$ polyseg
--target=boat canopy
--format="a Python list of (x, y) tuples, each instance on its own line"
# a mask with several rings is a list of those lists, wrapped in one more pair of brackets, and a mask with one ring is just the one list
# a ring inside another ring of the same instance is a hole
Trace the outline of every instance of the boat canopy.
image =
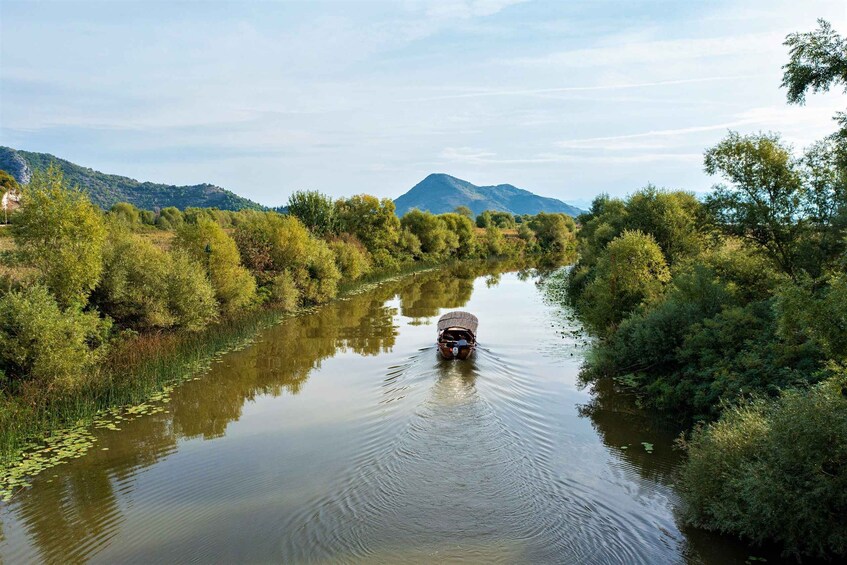
[(460, 328), (467, 329), (476, 336), (478, 324), (478, 318), (474, 315), (468, 312), (460, 311), (454, 311), (445, 314), (438, 320), (438, 331), (441, 332), (449, 328)]

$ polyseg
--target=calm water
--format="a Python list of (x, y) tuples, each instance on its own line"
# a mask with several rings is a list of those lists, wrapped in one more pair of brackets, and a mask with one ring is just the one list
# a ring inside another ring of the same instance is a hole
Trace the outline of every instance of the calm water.
[[(675, 431), (662, 429), (612, 390), (581, 391), (576, 380), (585, 345), (570, 332), (579, 329), (564, 308), (548, 303), (536, 277), (514, 273), (481, 277), (431, 273), (391, 283), (285, 322), (262, 335), (254, 347), (225, 356), (207, 375), (178, 387), (165, 412), (122, 423), (120, 431), (97, 430), (97, 448), (34, 479), (32, 486), (0, 509), (0, 561), (187, 562), (415, 562), (742, 563), (751, 553), (728, 539), (681, 531), (673, 515), (677, 499), (670, 484), (679, 455), (671, 449)], [(479, 316), (481, 348), (471, 362), (439, 361), (434, 346), (436, 318), (446, 310), (462, 307)]]

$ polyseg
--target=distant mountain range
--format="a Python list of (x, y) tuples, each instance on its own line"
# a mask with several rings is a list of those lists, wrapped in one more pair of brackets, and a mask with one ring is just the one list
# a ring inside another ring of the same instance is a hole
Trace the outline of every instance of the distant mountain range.
[(486, 210), (506, 211), (515, 214), (536, 214), (540, 212), (555, 213), (564, 213), (575, 217), (584, 211), (557, 199), (540, 196), (508, 184), (492, 186), (477, 186), (467, 181), (445, 174), (431, 174), (422, 181), (394, 201), (399, 217), (414, 207), (437, 214), (454, 211), (458, 206), (467, 206), (476, 215)]
[(91, 201), (102, 208), (107, 209), (117, 202), (129, 202), (142, 209), (152, 209), (172, 206), (182, 209), (189, 207), (215, 207), (226, 210), (255, 209), (264, 209), (261, 205), (215, 185), (203, 184), (188, 186), (179, 186), (139, 181), (126, 177), (104, 173), (72, 163), (49, 154), (28, 152), (0, 146), (0, 168), (12, 174), (20, 184), (28, 184), (33, 170), (43, 169), (54, 163), (62, 169), (66, 180), (85, 189)]

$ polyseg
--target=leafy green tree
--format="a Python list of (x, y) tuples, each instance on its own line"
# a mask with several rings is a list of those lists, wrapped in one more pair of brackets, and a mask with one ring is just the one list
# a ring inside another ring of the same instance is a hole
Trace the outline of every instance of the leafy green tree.
[(743, 136), (731, 131), (724, 140), (705, 153), (705, 171), (712, 175), (719, 174), (729, 181), (729, 186), (721, 184), (707, 197), (706, 204), (718, 224), (724, 231), (750, 240), (760, 246), (784, 272), (793, 278), (797, 276), (797, 248), (805, 228), (805, 222), (797, 216), (802, 204), (803, 188), (801, 172), (789, 149), (782, 144), (777, 134), (762, 134)]
[[(469, 216), (456, 213), (446, 213), (438, 216), (441, 221), (445, 224), (448, 231), (456, 236), (456, 244), (453, 252), (457, 258), (466, 258), (475, 256), (477, 253), (477, 239), (473, 221)], [(448, 240), (448, 247), (452, 245), (452, 240)]]
[(119, 220), (128, 226), (135, 226), (141, 223), (141, 214), (140, 210), (130, 203), (124, 202), (119, 202), (112, 206), (109, 211), (109, 215)]
[(156, 215), (154, 211), (148, 210), (140, 210), (139, 214), (140, 220), (144, 225), (152, 226), (155, 225), (156, 219)]
[(337, 228), (335, 214), (336, 210), (333, 200), (328, 196), (316, 191), (297, 191), (290, 196), (287, 205), (288, 213), (296, 217), (313, 233), (320, 236), (336, 232)]
[(738, 536), (755, 543), (778, 542), (790, 555), (828, 558), (847, 556), (847, 475), (844, 470), (847, 459), (847, 403), (842, 393), (843, 379), (834, 378), (805, 391), (786, 391), (778, 400), (761, 400), (727, 410), (718, 422), (695, 430), (687, 446), (688, 457), (681, 471), (681, 491), (686, 504), (683, 518), (689, 525)]
[(671, 265), (683, 259), (695, 256), (699, 251), (703, 242), (701, 226), (703, 212), (702, 205), (693, 194), (680, 191), (672, 192), (661, 190), (651, 184), (629, 196), (626, 202), (627, 213), (625, 223), (628, 229), (641, 231), (653, 235)]
[(455, 208), (454, 213), (464, 216), (470, 219), (474, 218), (473, 217), (473, 211), (468, 207), (463, 205)]
[(492, 225), (492, 216), (491, 211), (484, 211), (476, 217), (476, 226), (479, 228), (487, 228)]
[(374, 196), (364, 195), (358, 195), (349, 198), (335, 201), (336, 213), (340, 232), (352, 233), (373, 254), (379, 263), (377, 251), (382, 251), (388, 254), (395, 251), (401, 229), (400, 222), (395, 213), (395, 204), (389, 199), (378, 199)]
[(445, 222), (439, 217), (427, 211), (423, 212), (417, 209), (412, 209), (404, 215), (401, 221), (402, 228), (408, 230), (416, 236), (420, 242), (422, 254), (434, 256), (444, 255), (458, 247), (458, 236), (449, 230)]
[(0, 299), (0, 377), (11, 380), (13, 388), (23, 381), (38, 381), (45, 391), (60, 393), (76, 389), (86, 384), (97, 363), (108, 349), (105, 344), (109, 329), (108, 322), (100, 319), (96, 312), (84, 312), (75, 306), (62, 310), (46, 287), (35, 285), (20, 290), (6, 293)]
[(184, 220), (182, 212), (175, 207), (167, 207), (160, 210), (156, 220), (155, 225), (161, 229), (168, 230), (173, 230), (177, 229), (182, 225)]
[(597, 263), (595, 278), (589, 283), (580, 299), (580, 308), (584, 315), (587, 323), (594, 329), (602, 333), (606, 333), (613, 328), (630, 313), (643, 304), (654, 301), (660, 297), (670, 276), (666, 261), (660, 248), (653, 237), (638, 231), (624, 231), (622, 235), (610, 242)]
[(215, 292), (202, 267), (190, 258), (188, 254), (179, 250), (174, 250), (169, 253), (170, 263), (167, 275), (167, 285), (168, 307), (175, 321), (175, 325), (190, 331), (199, 331), (218, 318), (217, 302), (215, 298)]
[(491, 222), (500, 229), (514, 229), (516, 226), (515, 218), (510, 212), (492, 211), (490, 214)]
[(790, 103), (801, 104), (805, 103), (806, 92), (810, 89), (814, 92), (827, 91), (834, 85), (843, 85), (847, 92), (847, 40), (835, 32), (827, 21), (818, 19), (819, 29), (812, 32), (790, 34), (784, 44), (789, 47), (789, 62), (783, 66), (784, 72), (782, 86), (788, 89), (787, 98)]
[(483, 252), (486, 257), (496, 257), (504, 255), (506, 251), (506, 246), (505, 239), (501, 230), (491, 223), (485, 228), (485, 234), (481, 241), (481, 247)]
[(199, 219), (196, 224), (185, 223), (177, 232), (175, 243), (177, 247), (185, 252), (196, 262), (204, 266), (213, 286), (216, 298), (223, 312), (227, 314), (231, 314), (243, 309), (252, 307), (257, 302), (256, 281), (247, 269), (241, 265), (239, 251), (233, 239), (215, 222), (207, 219)]
[(369, 271), (371, 267), (371, 260), (370, 255), (361, 243), (351, 236), (344, 238), (334, 239), (328, 243), (335, 256), (337, 266), (343, 278), (349, 281), (354, 281), (358, 279)]
[(92, 301), (103, 312), (125, 326), (143, 330), (162, 328), (181, 327), (191, 330), (200, 330), (217, 317), (217, 307), (213, 290), (200, 265), (191, 262), (181, 253), (169, 254), (139, 236), (127, 232), (118, 225), (111, 229), (104, 255), (104, 271), (99, 284), (92, 296)]
[(22, 194), (22, 209), (14, 216), (13, 235), (23, 260), (34, 266), (40, 273), (45, 283), (63, 308), (74, 304), (84, 306), (88, 296), (98, 282), (102, 269), (102, 254), (106, 231), (103, 215), (79, 189), (67, 187), (60, 169), (52, 167), (45, 171), (35, 171), (26, 191)]
[(576, 228), (574, 220), (569, 216), (562, 214), (548, 214), (541, 212), (528, 222), (528, 226), (534, 232), (537, 243), (542, 252), (552, 254), (560, 255), (572, 253), (576, 248), (575, 234)]

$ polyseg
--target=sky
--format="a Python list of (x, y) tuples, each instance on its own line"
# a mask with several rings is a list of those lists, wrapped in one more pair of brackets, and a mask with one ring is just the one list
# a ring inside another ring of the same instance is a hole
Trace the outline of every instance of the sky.
[(51, 154), (100, 171), (171, 184), (213, 183), (269, 206), (284, 204), (295, 189), (318, 190), (336, 197), (361, 193), (396, 198), (430, 173), (444, 172), (478, 184), (510, 183), (537, 193), (584, 205), (600, 192), (622, 197), (647, 184), (704, 193), (718, 180), (703, 173), (702, 154), (732, 130), (748, 133), (777, 130), (797, 151), (834, 130), (833, 114), (847, 105), (843, 91), (809, 96), (806, 106), (788, 106), (780, 81), (788, 50), (782, 43), (788, 33), (815, 29), (817, 18), (826, 18), (842, 34), (847, 33), (847, 4), (844, 0), (674, 1), (413, 0), (386, 2), (243, 1), (239, 2), (89, 2), (0, 0), (0, 145)]

